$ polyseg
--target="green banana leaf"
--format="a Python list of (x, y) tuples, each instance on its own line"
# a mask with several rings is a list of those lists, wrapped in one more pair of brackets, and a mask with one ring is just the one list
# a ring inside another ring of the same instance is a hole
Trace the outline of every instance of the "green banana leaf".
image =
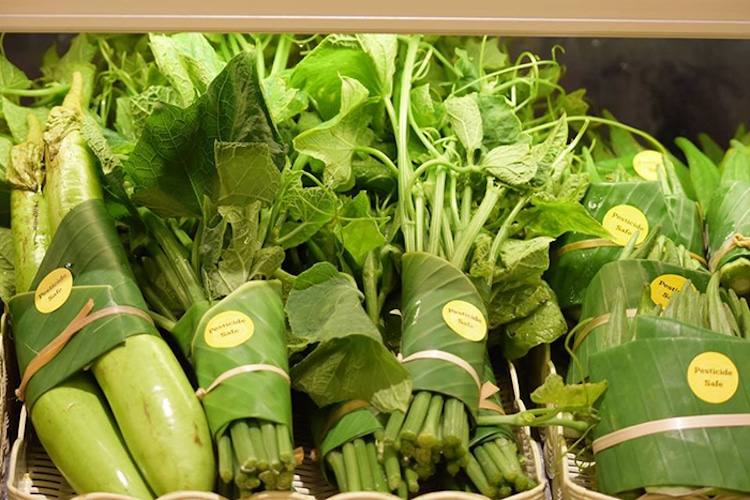
[[(660, 320), (643, 322), (638, 318), (637, 330), (644, 336), (647, 329), (655, 330), (645, 338), (594, 354), (590, 357), (590, 374), (592, 382), (607, 380), (608, 388), (598, 405), (600, 422), (594, 429), (594, 440), (618, 430), (657, 420), (701, 415), (746, 414), (750, 411), (750, 343), (704, 332), (690, 334), (691, 327), (682, 326), (680, 337), (665, 338), (673, 328), (664, 328)], [(613, 495), (652, 486), (713, 487), (750, 493), (750, 446), (750, 426), (672, 430), (636, 437), (600, 451), (595, 455), (598, 490)], [(705, 359), (706, 353), (719, 354), (730, 360), (729, 370), (721, 375), (704, 379), (693, 378), (700, 359)], [(731, 387), (737, 382), (736, 391), (720, 392), (711, 386), (706, 390), (707, 381)]]
[[(402, 325), (401, 353), (405, 359), (419, 351), (440, 350), (459, 357), (469, 363), (481, 381), (484, 373), (487, 316), (482, 298), (468, 277), (459, 269), (437, 256), (419, 252), (407, 252), (402, 257)], [(449, 361), (437, 359), (417, 359), (404, 364), (412, 376), (414, 391), (427, 390), (457, 398), (463, 402), (472, 416), (476, 416), (480, 394), (474, 379), (463, 369)], [(484, 331), (478, 340), (470, 340), (455, 332), (444, 319), (443, 308), (451, 301), (466, 302), (481, 313), (481, 321), (473, 324), (479, 332), (480, 324), (483, 320)]]
[[(746, 237), (750, 237), (750, 182), (737, 180), (722, 183), (715, 192), (706, 211), (706, 224), (708, 236), (709, 255), (713, 258), (731, 236), (736, 233)], [(728, 288), (732, 288), (740, 295), (750, 295), (750, 248), (742, 247), (734, 247), (722, 256), (714, 264), (714, 268), (722, 270), (722, 283)]]
[[(591, 320), (595, 321), (604, 315), (613, 311), (616, 295), (614, 291), (618, 289), (623, 291), (626, 309), (634, 309), (638, 307), (642, 298), (645, 286), (649, 286), (653, 292), (661, 293), (666, 290), (651, 285), (657, 278), (667, 275), (681, 276), (689, 280), (700, 292), (705, 292), (710, 277), (710, 273), (687, 269), (655, 261), (639, 260), (618, 260), (603, 265), (590, 282), (583, 295), (581, 311), (581, 321)], [(574, 352), (580, 363), (571, 363), (567, 376), (567, 383), (578, 383), (586, 377), (585, 372), (589, 356), (597, 352), (612, 346), (612, 339), (606, 338), (606, 322), (592, 327), (581, 329), (573, 339)]]
[[(186, 315), (178, 323), (177, 333), (184, 338), (185, 332), (193, 332), (190, 358), (195, 370), (199, 387), (206, 390), (226, 371), (243, 365), (264, 364), (274, 366), (288, 373), (285, 318), (280, 283), (272, 281), (250, 281), (239, 287), (220, 301), (216, 302), (201, 315)], [(220, 435), (229, 423), (239, 418), (256, 418), (287, 425), (291, 428), (292, 422), (290, 383), (277, 373), (270, 371), (253, 371), (238, 374), (226, 379), (201, 397), (212, 434), (216, 436)], [(232, 324), (241, 324), (234, 330)]]
[[(378, 418), (374, 409), (370, 407), (359, 407), (342, 415), (337, 418), (336, 414), (347, 402), (316, 409), (313, 413), (312, 422), (312, 432), (320, 457), (325, 457), (329, 452), (342, 446), (346, 443), (371, 434), (377, 431), (383, 430), (383, 426)], [(321, 459), (321, 464), (326, 463)]]
[[(43, 279), (56, 269), (67, 268), (73, 275), (73, 288), (69, 297), (61, 307), (47, 314), (40, 313), (34, 305), (34, 293), (20, 294), (11, 300), (9, 308), (19, 366), (22, 373), (35, 355), (61, 333), (90, 298), (94, 301), (93, 312), (115, 305), (135, 307), (145, 313), (147, 307), (128, 264), (128, 259), (111, 218), (101, 200), (92, 200), (77, 205), (61, 222), (31, 287), (35, 291)], [(156, 327), (145, 318), (131, 314), (116, 314), (96, 320), (76, 334), (53, 360), (42, 368), (31, 380), (27, 389), (27, 404), (31, 407), (39, 396), (123, 341), (128, 336), (138, 334), (158, 334)]]
[(713, 339), (723, 339), (736, 342), (748, 342), (744, 338), (727, 335), (689, 325), (677, 320), (671, 318), (642, 316), (635, 321), (633, 336), (634, 340), (642, 340), (656, 338), (678, 338), (683, 337)]
[[(630, 205), (637, 208), (645, 215), (649, 228), (661, 225), (663, 235), (671, 239), (675, 244), (684, 246), (692, 253), (702, 257), (704, 253), (701, 217), (696, 203), (684, 196), (666, 196), (657, 182), (629, 182), (625, 183), (592, 183), (582, 203), (596, 220), (602, 221), (606, 213), (613, 207), (620, 205)], [(566, 310), (573, 309), (581, 304), (585, 290), (591, 280), (605, 263), (615, 260), (623, 249), (619, 246), (603, 246), (566, 251), (565, 246), (589, 240), (588, 236), (577, 233), (567, 233), (557, 240), (552, 250), (553, 257), (546, 279), (556, 294), (561, 309)]]

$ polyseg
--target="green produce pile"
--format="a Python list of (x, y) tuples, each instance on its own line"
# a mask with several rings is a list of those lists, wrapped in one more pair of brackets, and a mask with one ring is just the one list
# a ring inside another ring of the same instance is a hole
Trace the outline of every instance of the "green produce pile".
[[(516, 429), (527, 426), (565, 426), (587, 446), (608, 426), (609, 386), (622, 374), (597, 371), (606, 352), (633, 344), (631, 309), (657, 315), (638, 278), (682, 271), (704, 292), (709, 328), (747, 337), (747, 227), (750, 156), (740, 136), (726, 153), (703, 137), (704, 153), (680, 140), (687, 166), (648, 134), (589, 111), (584, 90), (565, 91), (556, 50), (548, 59), (526, 52), (514, 56), (498, 38), (376, 35), (303, 36), (181, 33), (136, 35), (77, 35), (63, 53), (51, 46), (32, 81), (0, 51), (0, 224), (0, 294), (7, 307), (22, 380), (18, 394), (46, 451), (77, 493), (104, 491), (145, 499), (183, 490), (215, 491), (227, 498), (247, 498), (260, 491), (291, 491), (301, 452), (315, 457), (323, 475), (339, 491), (376, 491), (408, 498), (436, 488), (476, 492), (497, 500), (537, 487), (539, 477), (529, 477)], [(540, 346), (562, 343), (567, 333), (579, 337), (568, 385), (553, 375), (528, 396), (537, 407), (516, 413), (505, 405), (513, 388), (498, 385), (497, 372)], [(632, 477), (601, 482), (613, 494), (649, 486)], [(671, 322), (694, 306), (664, 306)], [(316, 450), (297, 449), (299, 435), (308, 435)], [(74, 403), (80, 414), (67, 416), (60, 409)], [(704, 215), (709, 237), (708, 252), (703, 240)], [(603, 292), (612, 279), (623, 287)], [(588, 327), (605, 313), (610, 320)], [(742, 483), (722, 487), (746, 491)]]

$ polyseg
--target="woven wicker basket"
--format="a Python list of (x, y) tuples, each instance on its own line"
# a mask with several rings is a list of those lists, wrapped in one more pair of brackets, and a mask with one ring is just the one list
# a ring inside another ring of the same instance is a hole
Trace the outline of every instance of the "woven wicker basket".
[[(4, 476), (8, 500), (48, 500), (73, 498), (77, 500), (135, 500), (125, 496), (97, 493), (76, 496), (74, 492), (51, 461), (39, 443), (28, 420), (25, 407), (14, 409), (20, 413), (17, 436), (10, 453), (8, 474)], [(295, 443), (305, 449), (305, 458), (297, 468), (292, 492), (262, 492), (252, 496), (250, 500), (399, 500), (394, 495), (366, 492), (340, 493), (327, 483), (317, 462), (312, 460), (312, 447), (303, 416), (295, 414)], [(532, 440), (529, 429), (518, 429), (517, 442), (526, 459), (526, 473), (538, 480), (538, 485), (532, 490), (508, 497), (512, 500), (547, 500), (547, 482), (538, 445)], [(503, 402), (507, 411), (516, 411), (524, 409), (523, 403), (517, 396), (519, 390), (517, 374), (513, 365), (508, 363), (508, 370), (497, 375), (501, 387), (512, 387), (513, 391), (508, 391)], [(429, 491), (415, 498), (415, 500), (487, 500), (484, 496), (453, 491)], [(227, 500), (217, 494), (197, 492), (176, 492), (162, 496), (158, 500)], [(9, 382), (4, 379), (1, 390), (6, 391)], [(5, 366), (7, 359), (4, 355), (0, 361), (0, 365)]]

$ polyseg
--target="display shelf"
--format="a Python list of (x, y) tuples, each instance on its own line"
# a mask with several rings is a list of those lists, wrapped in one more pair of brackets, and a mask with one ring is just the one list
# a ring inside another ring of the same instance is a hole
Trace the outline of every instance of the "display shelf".
[(157, 31), (276, 32), (399, 32), (524, 35), (533, 36), (583, 36), (701, 38), (750, 38), (750, 3), (746, 0), (682, 0), (678, 3), (670, 0), (633, 0), (629, 2), (604, 2), (597, 0), (510, 2), (491, 2), (484, 0), (465, 0), (457, 2), (440, 2), (433, 0), (380, 0), (376, 2), (342, 2), (338, 0), (278, 0), (271, 2), (249, 2), (242, 0), (225, 0), (221, 2), (130, 0), (126, 2), (37, 0), (32, 2), (0, 0), (0, 32), (131, 32)]

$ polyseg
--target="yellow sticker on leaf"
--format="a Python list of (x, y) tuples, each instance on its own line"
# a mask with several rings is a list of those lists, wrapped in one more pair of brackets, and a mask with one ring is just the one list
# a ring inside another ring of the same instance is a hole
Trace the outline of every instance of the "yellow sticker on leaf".
[(650, 181), (658, 181), (658, 168), (663, 165), (663, 157), (660, 152), (652, 150), (644, 150), (635, 155), (633, 159), (633, 168), (638, 175), (645, 180)]
[(631, 205), (622, 204), (613, 207), (607, 211), (602, 221), (602, 226), (612, 234), (612, 241), (620, 245), (625, 246), (636, 231), (639, 232), (636, 242), (637, 245), (644, 241), (648, 233), (649, 227), (647, 217), (637, 208)]
[(442, 315), (443, 319), (450, 329), (462, 337), (471, 341), (481, 341), (487, 336), (487, 324), (483, 314), (478, 308), (469, 302), (458, 300), (454, 300), (445, 304), (442, 310)]
[(739, 384), (739, 376), (737, 368), (730, 358), (721, 353), (709, 351), (697, 355), (688, 366), (687, 378), (690, 389), (698, 398), (708, 403), (721, 404), (732, 398), (736, 392)]
[(205, 328), (204, 335), (205, 342), (210, 346), (216, 348), (230, 348), (239, 346), (249, 340), (254, 335), (254, 323), (250, 317), (238, 311), (226, 311), (217, 315), (210, 320)]
[(44, 277), (37, 288), (34, 296), (35, 306), (40, 313), (50, 313), (61, 307), (67, 300), (72, 292), (73, 284), (73, 277), (71, 272), (66, 268), (57, 268)]
[(650, 284), (650, 297), (655, 304), (662, 306), (662, 308), (666, 308), (672, 296), (672, 294), (680, 290), (688, 280), (684, 276), (673, 274), (664, 274), (654, 279)]

